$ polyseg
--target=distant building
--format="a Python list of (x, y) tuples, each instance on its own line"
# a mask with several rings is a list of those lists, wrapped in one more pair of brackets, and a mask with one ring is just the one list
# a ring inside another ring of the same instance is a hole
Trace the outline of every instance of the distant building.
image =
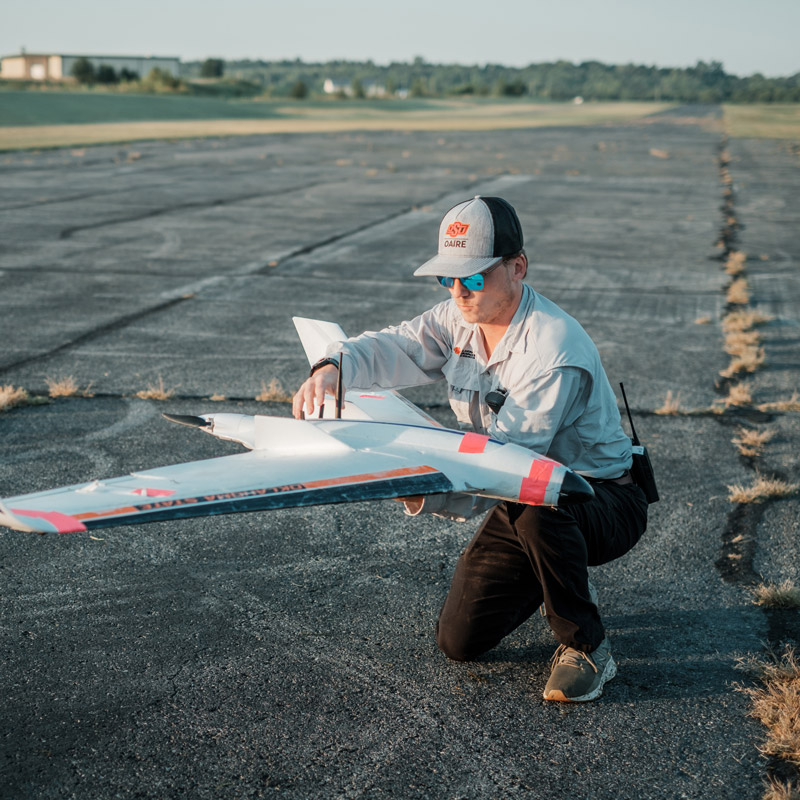
[(353, 94), (352, 86), (350, 82), (339, 81), (329, 78), (324, 81), (323, 88), (324, 93), (329, 94), (340, 94), (349, 96)]
[[(339, 81), (329, 78), (324, 81), (323, 88), (324, 93), (328, 94), (343, 95), (349, 97), (354, 96), (354, 91), (352, 82)], [(374, 81), (363, 81), (362, 86), (365, 96), (374, 98), (387, 97), (389, 94), (385, 86)]]
[(23, 80), (72, 80), (72, 69), (76, 61), (81, 58), (86, 58), (96, 70), (102, 65), (110, 66), (118, 73), (123, 69), (140, 77), (144, 77), (152, 68), (158, 68), (178, 78), (180, 71), (180, 59), (175, 57), (70, 55), (56, 54), (35, 54), (23, 53), (19, 55), (2, 57), (2, 68), (0, 72), (0, 78)]

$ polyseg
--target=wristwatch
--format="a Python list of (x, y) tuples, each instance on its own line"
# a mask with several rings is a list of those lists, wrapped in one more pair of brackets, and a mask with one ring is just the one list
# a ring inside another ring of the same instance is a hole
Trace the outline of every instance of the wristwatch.
[(309, 377), (313, 376), (316, 371), (329, 364), (339, 368), (339, 359), (332, 357), (326, 357), (318, 361), (311, 367)]

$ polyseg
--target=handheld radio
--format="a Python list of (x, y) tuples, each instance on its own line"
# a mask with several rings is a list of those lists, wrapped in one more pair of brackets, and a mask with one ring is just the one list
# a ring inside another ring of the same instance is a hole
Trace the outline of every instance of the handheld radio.
[(659, 496), (652, 466), (646, 447), (641, 444), (635, 430), (624, 387), (620, 381), (620, 386), (632, 434), (631, 440), (633, 461), (631, 469), (631, 474), (634, 481), (643, 491), (649, 505), (658, 502)]

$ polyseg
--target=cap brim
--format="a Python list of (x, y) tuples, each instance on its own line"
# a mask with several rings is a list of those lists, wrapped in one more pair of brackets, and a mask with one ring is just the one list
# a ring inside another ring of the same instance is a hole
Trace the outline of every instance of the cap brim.
[(479, 257), (445, 256), (437, 255), (416, 269), (413, 274), (417, 276), (441, 276), (455, 278), (465, 278), (488, 269), (504, 259), (500, 257)]

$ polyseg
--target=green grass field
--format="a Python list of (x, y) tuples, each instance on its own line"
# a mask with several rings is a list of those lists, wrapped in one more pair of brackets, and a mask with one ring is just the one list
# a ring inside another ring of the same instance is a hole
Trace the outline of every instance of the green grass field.
[(349, 114), (378, 110), (391, 114), (447, 106), (447, 100), (438, 105), (437, 100), (375, 101), (317, 101), (311, 100), (293, 103), (284, 99), (272, 100), (231, 99), (175, 95), (158, 95), (68, 91), (0, 91), (0, 127), (158, 121), (229, 119), (274, 119), (292, 116), (292, 106), (302, 113), (315, 110)]
[(232, 100), (174, 95), (126, 95), (117, 93), (77, 92), (0, 91), (0, 150), (25, 149), (133, 141), (142, 139), (358, 130), (482, 130), (567, 125), (605, 124), (639, 119), (667, 108), (668, 104), (644, 103), (535, 103), (528, 100), (450, 98), (371, 101), (346, 101)]

